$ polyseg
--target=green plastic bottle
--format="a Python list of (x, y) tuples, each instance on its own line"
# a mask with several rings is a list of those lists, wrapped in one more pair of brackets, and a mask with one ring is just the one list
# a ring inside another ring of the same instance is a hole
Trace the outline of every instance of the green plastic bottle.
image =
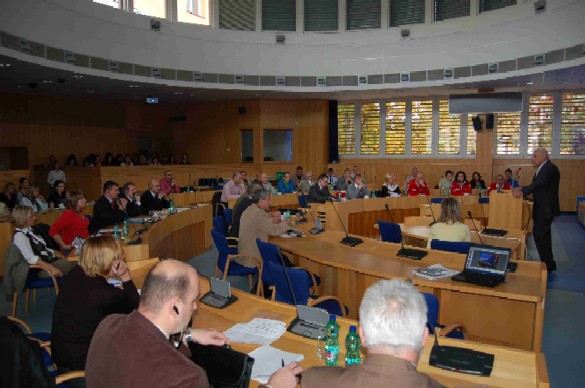
[(326, 327), (326, 340), (325, 344), (326, 360), (326, 366), (338, 366), (339, 344), (339, 325), (336, 321), (336, 315), (330, 315), (330, 319)]
[(350, 329), (346, 337), (345, 346), (346, 344), (346, 351), (345, 362), (346, 366), (356, 364), (361, 364), (361, 357), (360, 352), (361, 342), (356, 330), (356, 326), (350, 326)]

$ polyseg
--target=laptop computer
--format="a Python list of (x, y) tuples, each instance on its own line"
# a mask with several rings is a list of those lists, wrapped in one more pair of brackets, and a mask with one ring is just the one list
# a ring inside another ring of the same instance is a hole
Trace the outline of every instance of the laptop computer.
[(483, 286), (494, 287), (505, 281), (506, 270), (510, 259), (511, 251), (509, 248), (505, 248), (474, 244), (472, 243), (466, 260), (464, 269), (461, 273), (456, 275), (451, 278), (452, 280), (466, 282)]

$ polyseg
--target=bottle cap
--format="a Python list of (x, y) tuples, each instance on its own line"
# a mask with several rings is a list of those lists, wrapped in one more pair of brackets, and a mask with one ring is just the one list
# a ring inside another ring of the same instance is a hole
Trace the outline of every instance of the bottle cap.
[(331, 314), (329, 318), (330, 318), (330, 321), (336, 321), (336, 315)]
[(355, 333), (356, 331), (356, 326), (351, 325), (349, 330), (350, 332)]

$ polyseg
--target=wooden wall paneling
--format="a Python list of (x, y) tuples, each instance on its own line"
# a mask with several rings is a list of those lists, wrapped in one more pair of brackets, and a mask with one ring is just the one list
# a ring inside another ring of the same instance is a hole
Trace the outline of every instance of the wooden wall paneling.
[(29, 170), (6, 170), (4, 171), (0, 171), (0, 192), (4, 191), (6, 183), (14, 183), (17, 191), (19, 187), (19, 178), (24, 177), (30, 178), (30, 174)]

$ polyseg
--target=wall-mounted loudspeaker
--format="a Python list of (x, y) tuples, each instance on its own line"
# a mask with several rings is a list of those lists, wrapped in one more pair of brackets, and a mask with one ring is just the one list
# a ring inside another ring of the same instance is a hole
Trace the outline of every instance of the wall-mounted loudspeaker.
[(475, 116), (477, 117), (473, 117), (472, 120), (473, 126), (475, 131), (481, 131), (483, 123), (479, 116)]
[(275, 43), (278, 44), (285, 44), (285, 35), (276, 35), (275, 38)]
[(535, 13), (537, 14), (544, 13), (546, 10), (546, 0), (539, 0), (534, 3)]
[(151, 30), (156, 31), (160, 31), (161, 27), (161, 22), (158, 20), (154, 19), (150, 19), (150, 26)]
[(486, 117), (486, 129), (491, 130), (494, 128), (494, 114), (487, 114)]
[(408, 38), (410, 35), (410, 30), (408, 29), (401, 29), (401, 37), (404, 38)]

